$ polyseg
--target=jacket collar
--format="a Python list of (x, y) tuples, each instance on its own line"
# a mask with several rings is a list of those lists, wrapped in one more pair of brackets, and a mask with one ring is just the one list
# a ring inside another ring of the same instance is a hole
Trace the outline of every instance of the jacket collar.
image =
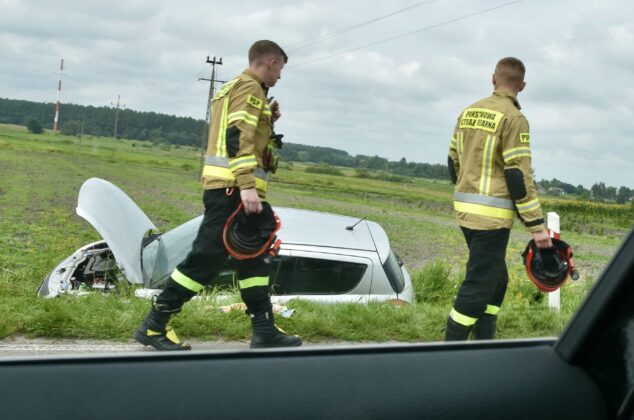
[(268, 91), (268, 88), (264, 83), (251, 69), (248, 68), (243, 71), (243, 74), (255, 80), (262, 88), (265, 92)]
[(518, 110), (522, 108), (521, 107), (516, 97), (513, 93), (505, 91), (499, 90), (494, 90), (493, 95), (495, 95), (505, 97), (512, 101), (514, 105)]

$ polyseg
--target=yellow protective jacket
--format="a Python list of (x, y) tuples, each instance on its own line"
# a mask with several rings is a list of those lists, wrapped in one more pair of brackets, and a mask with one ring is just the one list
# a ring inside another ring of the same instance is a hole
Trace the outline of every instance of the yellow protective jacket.
[(266, 96), (268, 89), (256, 74), (247, 68), (241, 75), (225, 84), (214, 97), (211, 104), (212, 118), (208, 141), (208, 147), (202, 177), (204, 189), (236, 187), (243, 189), (256, 188), (260, 197), (265, 198), (271, 168), (267, 167), (272, 160), (270, 156), (271, 151), (269, 145), (272, 133), (272, 113)]
[(520, 105), (511, 93), (496, 90), (492, 95), (473, 104), (463, 111), (458, 119), (450, 145), (448, 164), (452, 180), (455, 184), (454, 202), (458, 223), (462, 226), (472, 229), (483, 230), (512, 228), (516, 213), (529, 231), (534, 232), (545, 229), (541, 207), (531, 172), (531, 157), (529, 128), (528, 121), (520, 111)]

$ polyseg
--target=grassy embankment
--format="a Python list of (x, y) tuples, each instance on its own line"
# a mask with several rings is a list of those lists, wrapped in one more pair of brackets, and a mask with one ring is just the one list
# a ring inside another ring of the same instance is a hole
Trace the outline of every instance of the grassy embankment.
[[(200, 185), (196, 179), (197, 151), (191, 148), (176, 148), (135, 141), (117, 140), (113, 158), (113, 139), (64, 137), (50, 134), (33, 135), (16, 126), (0, 126), (0, 315), (0, 337), (22, 334), (37, 337), (128, 339), (148, 309), (148, 301), (136, 298), (126, 287), (110, 295), (66, 296), (49, 300), (35, 298), (35, 292), (44, 276), (60, 261), (82, 245), (100, 239), (92, 227), (75, 214), (77, 193), (82, 182), (91, 177), (105, 178), (124, 190), (146, 213), (161, 231), (169, 230), (202, 212)], [(273, 205), (303, 208), (366, 217), (383, 225), (396, 252), (401, 255), (412, 276), (417, 294), (415, 304), (398, 307), (386, 304), (327, 306), (295, 301), (289, 305), (297, 310), (292, 318), (277, 321), (281, 328), (302, 334), (309, 341), (333, 340), (372, 341), (433, 341), (442, 339), (442, 328), (463, 274), (466, 252), (460, 232), (454, 222), (451, 207), (451, 186), (445, 182), (416, 179), (403, 183), (357, 178), (351, 170), (342, 170), (342, 175), (307, 173), (303, 164), (285, 164), (274, 178), (269, 199)], [(500, 336), (504, 338), (550, 336), (559, 334), (578, 306), (632, 224), (632, 207), (586, 203), (573, 203), (544, 199), (545, 211), (560, 211), (565, 239), (575, 246), (577, 264), (583, 277), (579, 282), (567, 284), (562, 291), (562, 309), (559, 314), (548, 310), (545, 299), (526, 278), (519, 255), (529, 237), (520, 226), (513, 230), (507, 259), (511, 277), (507, 298), (499, 319)], [(249, 337), (249, 323), (242, 313), (223, 314), (207, 301), (192, 301), (173, 322), (181, 336), (209, 339), (243, 340)]]

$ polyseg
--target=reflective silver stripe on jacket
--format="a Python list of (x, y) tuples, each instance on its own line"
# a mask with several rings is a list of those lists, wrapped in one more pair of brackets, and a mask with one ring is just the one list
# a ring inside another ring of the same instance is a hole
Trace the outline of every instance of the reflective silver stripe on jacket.
[[(206, 156), (205, 163), (206, 165), (210, 165), (229, 169), (229, 158), (216, 156)], [(256, 167), (254, 173), (255, 177), (268, 182), (270, 174), (269, 171), (259, 167)]]
[(458, 192), (454, 192), (454, 200), (456, 201), (475, 204), (485, 205), (486, 206), (514, 210), (515, 208), (514, 202), (512, 200), (478, 194)]
[(213, 156), (206, 156), (205, 163), (205, 164), (222, 167), (227, 168), (229, 167), (228, 162), (229, 159), (225, 157)]
[(255, 170), (254, 174), (256, 178), (258, 178), (268, 182), (270, 173), (262, 168), (256, 167)]

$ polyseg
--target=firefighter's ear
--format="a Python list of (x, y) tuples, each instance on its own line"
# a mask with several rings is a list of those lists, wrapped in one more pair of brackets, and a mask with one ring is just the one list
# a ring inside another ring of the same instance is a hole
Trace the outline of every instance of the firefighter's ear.
[(266, 61), (267, 67), (268, 69), (272, 69), (276, 63), (276, 56), (274, 55), (272, 55), (268, 57)]
[(522, 81), (524, 82), (521, 82), (518, 88), (518, 92), (522, 92), (526, 86), (526, 82)]

